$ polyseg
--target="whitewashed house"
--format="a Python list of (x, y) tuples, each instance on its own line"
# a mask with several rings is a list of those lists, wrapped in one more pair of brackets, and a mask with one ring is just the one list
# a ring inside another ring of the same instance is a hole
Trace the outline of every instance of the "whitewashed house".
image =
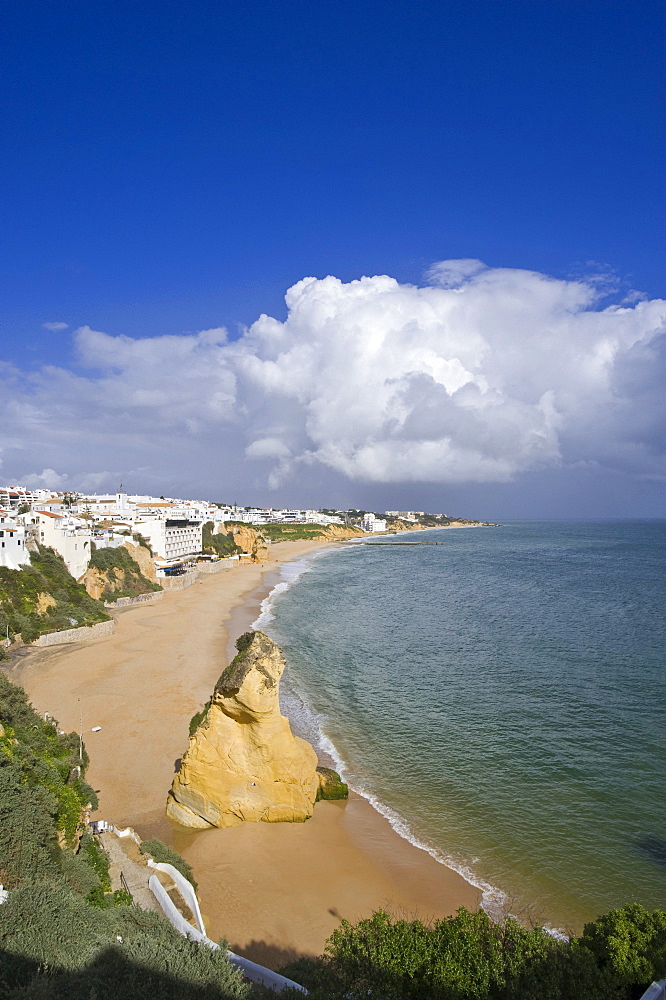
[(46, 511), (35, 511), (31, 518), (37, 527), (40, 544), (50, 547), (61, 555), (70, 574), (78, 581), (83, 575), (89, 566), (92, 550), (92, 531), (85, 523), (73, 517)]
[(30, 564), (30, 556), (25, 544), (26, 533), (23, 525), (19, 524), (8, 510), (0, 509), (0, 566), (14, 570), (18, 570), (25, 566)]

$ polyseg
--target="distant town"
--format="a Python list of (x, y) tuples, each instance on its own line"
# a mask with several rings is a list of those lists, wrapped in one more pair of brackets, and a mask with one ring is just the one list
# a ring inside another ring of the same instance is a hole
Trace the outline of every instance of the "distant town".
[(157, 580), (184, 571), (189, 561), (203, 557), (203, 528), (210, 524), (213, 534), (223, 532), (227, 523), (243, 523), (256, 526), (300, 524), (353, 526), (369, 534), (376, 534), (409, 526), (438, 527), (461, 522), (445, 514), (429, 514), (423, 511), (387, 511), (382, 513), (359, 510), (305, 510), (247, 507), (207, 501), (143, 495), (129, 495), (122, 491), (102, 495), (27, 489), (20, 486), (0, 486), (0, 566), (16, 570), (30, 564), (30, 550), (39, 545), (53, 548), (61, 557), (74, 580), (80, 580), (88, 568), (93, 550), (120, 547), (133, 537), (146, 543), (152, 552)]

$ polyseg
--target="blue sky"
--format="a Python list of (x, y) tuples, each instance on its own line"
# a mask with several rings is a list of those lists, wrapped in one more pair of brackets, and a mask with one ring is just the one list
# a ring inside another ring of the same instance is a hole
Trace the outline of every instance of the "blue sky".
[[(432, 373), (450, 307), (439, 298), (440, 330), (422, 332), (423, 351), (406, 370), (387, 369), (382, 385), (402, 379), (400, 401), (382, 397), (383, 414), (363, 413), (369, 436), (334, 432), (345, 421), (333, 406), (340, 393), (334, 373), (310, 396), (296, 378), (274, 398), (265, 371), (276, 358), (244, 333), (264, 312), (282, 323), (292, 355), (364, 335), (377, 318), (364, 310), (353, 330), (347, 322), (351, 282), (365, 275), (390, 275), (401, 287), (428, 285), (424, 276), (436, 261), (480, 258), (489, 268), (461, 278), (480, 301), (491, 284), (500, 300), (514, 294), (542, 332), (521, 327), (520, 337), (542, 341), (572, 288), (584, 285), (597, 295), (574, 309), (594, 312), (664, 296), (663, 130), (663, 7), (659, 2), (572, 2), (304, 2), (67, 2), (27, 0), (3, 7), (1, 82), (3, 98), (3, 253), (0, 357), (6, 364), (0, 478), (34, 480), (51, 469), (53, 485), (110, 487), (120, 474), (140, 491), (166, 481), (165, 489), (270, 501), (450, 507), (453, 502), (486, 516), (661, 514), (655, 376), (660, 359), (659, 308), (621, 335), (607, 327), (551, 386), (542, 378), (537, 387), (512, 365), (522, 343), (495, 338), (491, 305), (476, 317), (489, 347), (468, 358), (466, 371), (483, 392), (501, 393), (508, 437), (518, 442), (510, 460), (481, 431), (471, 444), (444, 410), (460, 386)], [(228, 376), (229, 354), (205, 362), (219, 368), (232, 411), (198, 412), (179, 393), (187, 380), (195, 397), (203, 391), (193, 371), (179, 379), (179, 345), (158, 340), (223, 327), (252, 359)], [(96, 385), (132, 366), (116, 354), (131, 348), (126, 339), (151, 341), (152, 371), (142, 389), (115, 382), (108, 396), (124, 401), (123, 414), (89, 401)], [(324, 337), (311, 296), (291, 323), (283, 296), (302, 279), (331, 275), (344, 283)], [(556, 281), (564, 299), (531, 314), (532, 288), (513, 279), (526, 271)], [(572, 373), (605, 352), (613, 353), (602, 400), (598, 374), (583, 386)], [(518, 406), (534, 407), (552, 391), (555, 413), (546, 430)], [(439, 360), (457, 359), (477, 329), (458, 319), (457, 338)], [(416, 299), (405, 307), (403, 334), (425, 320)], [(393, 308), (392, 293), (366, 288), (380, 315)], [(105, 334), (102, 368), (95, 361), (87, 328)], [(405, 469), (405, 441), (422, 453), (415, 477)], [(160, 408), (171, 394), (184, 415), (180, 424)], [(584, 335), (568, 326), (561, 343), (571, 353)], [(629, 445), (604, 433), (623, 423), (632, 430)], [(442, 406), (421, 384), (426, 377), (445, 388)], [(367, 358), (355, 357), (353, 374), (362, 387)], [(550, 354), (531, 352), (532, 365), (548, 367)], [(528, 433), (549, 440), (537, 449), (525, 443)], [(384, 325), (395, 354), (403, 341)], [(161, 347), (169, 358), (159, 381)], [(406, 397), (413, 430), (405, 430)]]

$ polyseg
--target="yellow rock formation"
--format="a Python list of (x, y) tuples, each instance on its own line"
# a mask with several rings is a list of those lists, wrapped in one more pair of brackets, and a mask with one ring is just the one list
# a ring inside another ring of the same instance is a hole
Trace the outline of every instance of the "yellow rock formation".
[(283, 822), (301, 822), (311, 817), (320, 784), (315, 751), (308, 743), (292, 734), (289, 722), (280, 712), (278, 690), (285, 663), (279, 647), (261, 631), (242, 636), (237, 645), (239, 653), (221, 676), (205, 715), (192, 737), (168, 797), (167, 815), (182, 825), (197, 829), (234, 826), (244, 821)]
[(222, 530), (224, 530), (233, 537), (233, 541), (240, 547), (243, 553), (251, 555), (250, 562), (266, 562), (269, 558), (268, 549), (264, 537), (258, 529), (248, 524), (227, 523)]
[(157, 583), (157, 577), (155, 565), (153, 557), (149, 549), (139, 544), (138, 545), (128, 541), (123, 546), (128, 550), (131, 556), (138, 565), (144, 577), (153, 583)]

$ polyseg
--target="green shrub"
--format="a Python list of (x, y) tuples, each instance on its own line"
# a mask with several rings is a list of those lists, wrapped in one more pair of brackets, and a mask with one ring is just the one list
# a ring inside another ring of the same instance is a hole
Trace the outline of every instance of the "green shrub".
[(99, 885), (103, 892), (107, 892), (111, 890), (111, 882), (109, 872), (110, 866), (108, 856), (90, 832), (86, 831), (81, 839), (79, 851), (96, 874), (99, 882)]
[(617, 981), (625, 985), (648, 984), (653, 980), (658, 980), (666, 976), (666, 911), (658, 910), (650, 913), (636, 902), (621, 908), (615, 909), (600, 917), (595, 922), (586, 924), (579, 943), (591, 952), (600, 967), (609, 971)]
[(222, 532), (214, 533), (214, 522), (207, 522), (203, 525), (202, 536), (202, 551), (214, 553), (221, 557), (234, 555), (243, 551), (234, 541), (233, 535)]
[(152, 840), (143, 841), (140, 846), (142, 853), (152, 855), (153, 860), (159, 863), (166, 863), (170, 864), (178, 870), (192, 885), (196, 889), (198, 884), (193, 875), (191, 867), (177, 852), (158, 839), (150, 839)]
[[(26, 693), (0, 673), (0, 721), (5, 731), (0, 743), (0, 880), (11, 888), (33, 881), (77, 883), (84, 895), (98, 879), (91, 867), (92, 880), (86, 889), (90, 876), (80, 866), (88, 864), (85, 856), (74, 860), (71, 852), (77, 849), (77, 836), (83, 808), (95, 794), (81, 777), (73, 777), (84, 772), (88, 761), (87, 754), (79, 755), (79, 737), (76, 733), (59, 734), (56, 725), (43, 720), (28, 703)], [(72, 851), (61, 851), (58, 838), (63, 839)]]
[(198, 712), (194, 714), (189, 723), (189, 735), (193, 736), (199, 726), (203, 721), (205, 719), (211, 704), (211, 700), (209, 700), (203, 708)]
[(140, 567), (126, 547), (120, 546), (113, 548), (95, 549), (92, 554), (90, 565), (106, 575), (107, 581), (104, 587), (103, 598), (108, 601), (116, 600), (122, 597), (133, 597), (142, 594), (162, 590), (161, 586), (148, 580), (142, 573)]
[(427, 925), (420, 921), (395, 920), (383, 911), (354, 925), (344, 920), (329, 940), (323, 959), (301, 959), (280, 971), (309, 989), (312, 1000), (360, 1000), (369, 996), (383, 1000), (629, 1000), (640, 995), (652, 980), (666, 975), (665, 942), (666, 912), (649, 913), (636, 904), (610, 913), (585, 927), (582, 937), (569, 942), (556, 940), (541, 928), (526, 928), (510, 918), (495, 924), (481, 910), (473, 914), (461, 908), (454, 917)]
[[(31, 553), (31, 564), (19, 570), (12, 570), (0, 566), (0, 607), (5, 627), (9, 626), (10, 637), (20, 633), (24, 642), (31, 642), (43, 633), (72, 627), (71, 618), (79, 625), (90, 625), (109, 618), (101, 603), (90, 597), (83, 586), (77, 583), (69, 573), (62, 558), (50, 548), (40, 546), (37, 553)], [(56, 604), (38, 614), (40, 595), (45, 593), (52, 597)]]
[(30, 1000), (115, 1000), (119, 997), (153, 1000), (242, 1000), (249, 997), (249, 990), (239, 973), (231, 967), (223, 951), (215, 951), (182, 937), (160, 915), (124, 905), (100, 908), (90, 905), (67, 889), (43, 885), (16, 890), (0, 909), (0, 932), (4, 959), (0, 967), (0, 994)]

